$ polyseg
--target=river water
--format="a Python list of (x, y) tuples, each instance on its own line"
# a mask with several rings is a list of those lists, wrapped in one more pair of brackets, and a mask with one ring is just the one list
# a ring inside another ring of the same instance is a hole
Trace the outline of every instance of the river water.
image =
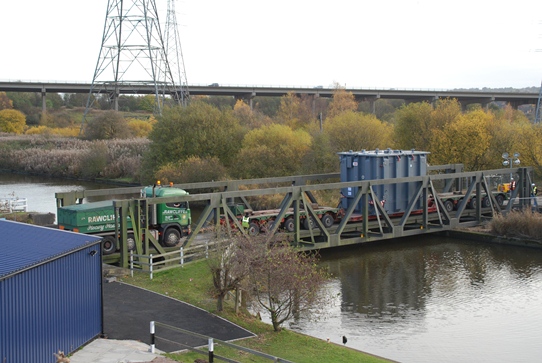
[[(429, 235), (424, 237), (406, 238), (369, 244), (321, 251), (321, 263), (329, 268), (333, 278), (327, 285), (328, 292), (335, 297), (324, 313), (316, 316), (320, 319), (309, 321), (290, 321), (285, 327), (310, 335), (341, 344), (343, 334), (348, 338), (347, 346), (401, 362), (539, 362), (542, 357), (542, 250), (509, 246), (502, 246), (458, 240)], [(110, 188), (108, 185), (13, 175), (0, 174), (0, 199), (12, 193), (21, 198), (28, 198), (29, 210), (56, 213), (55, 192), (86, 188)]]

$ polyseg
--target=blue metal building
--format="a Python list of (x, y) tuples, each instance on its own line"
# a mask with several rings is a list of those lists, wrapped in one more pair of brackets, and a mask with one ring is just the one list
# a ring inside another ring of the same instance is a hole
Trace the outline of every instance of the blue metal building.
[(53, 353), (62, 350), (68, 355), (103, 332), (103, 308), (101, 255), (100, 238), (76, 233), (4, 220), (0, 220), (0, 362), (12, 363), (57, 362)]

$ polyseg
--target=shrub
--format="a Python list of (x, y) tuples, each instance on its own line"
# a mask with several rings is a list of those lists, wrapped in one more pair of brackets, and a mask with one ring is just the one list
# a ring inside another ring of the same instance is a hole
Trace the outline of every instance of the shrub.
[(166, 183), (172, 181), (176, 183), (190, 183), (210, 181), (226, 180), (227, 178), (226, 169), (216, 157), (202, 158), (193, 156), (181, 162), (175, 163), (169, 163), (160, 168), (156, 174), (156, 178)]
[(542, 239), (542, 214), (538, 213), (533, 213), (527, 209), (522, 211), (512, 211), (506, 215), (498, 214), (489, 223), (490, 230), (494, 233), (502, 236), (517, 237), (526, 237), (536, 239)]

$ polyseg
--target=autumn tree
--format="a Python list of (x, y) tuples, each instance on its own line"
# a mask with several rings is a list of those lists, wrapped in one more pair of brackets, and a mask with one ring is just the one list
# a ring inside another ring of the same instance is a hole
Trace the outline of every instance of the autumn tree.
[(84, 127), (83, 134), (86, 139), (93, 140), (99, 139), (100, 140), (123, 139), (128, 138), (132, 136), (127, 121), (121, 113), (113, 110), (109, 110), (101, 113), (92, 118), (89, 119)]
[(493, 117), (492, 114), (479, 109), (467, 113), (458, 117), (453, 121), (449, 123), (442, 129), (434, 130), (433, 150), (432, 148), (433, 157), (432, 159), (435, 164), (460, 163), (464, 164), (466, 170), (482, 170), (487, 168), (492, 161), (486, 156), (491, 144), (491, 136), (489, 131)]
[(447, 125), (455, 121), (462, 113), (461, 105), (457, 99), (451, 98), (446, 98), (442, 99), (438, 99), (431, 113), (431, 118), (433, 127), (441, 129)]
[(4, 109), (0, 111), (0, 131), (10, 133), (22, 134), (26, 125), (26, 119), (25, 115), (21, 112), (13, 109)]
[(238, 119), (240, 125), (248, 129), (254, 129), (260, 127), (264, 125), (268, 125), (272, 123), (271, 119), (257, 111), (252, 110), (249, 105), (242, 100), (237, 100), (237, 101), (233, 109), (233, 113), (234, 117)]
[(358, 112), (348, 111), (331, 118), (326, 119), (324, 123), (324, 131), (329, 137), (334, 152), (348, 151), (352, 150), (356, 151), (364, 149), (371, 150), (371, 149), (393, 147), (392, 134), (393, 129), (390, 124), (381, 121), (371, 114), (363, 114)]
[(309, 133), (303, 130), (293, 130), (285, 125), (274, 124), (247, 132), (243, 140), (242, 147), (238, 155), (235, 171), (236, 177), (243, 178), (272, 177), (290, 175), (296, 174), (300, 169), (300, 161), (309, 149), (312, 141)]
[(190, 183), (226, 180), (228, 175), (226, 169), (217, 157), (206, 157), (190, 156), (189, 158), (179, 161), (166, 163), (159, 168), (155, 175), (157, 180), (161, 180), (167, 183), (171, 181), (177, 183)]
[(280, 106), (278, 111), (277, 116), (278, 123), (286, 125), (293, 129), (299, 128), (300, 123), (299, 114), (301, 107), (301, 101), (299, 97), (292, 91), (290, 91), (280, 99)]
[(329, 104), (327, 112), (327, 118), (332, 118), (341, 114), (342, 113), (350, 111), (357, 111), (358, 105), (352, 92), (348, 92), (336, 82), (332, 100)]
[(328, 278), (327, 274), (316, 266), (317, 257), (307, 252), (301, 252), (286, 243), (266, 243), (265, 237), (255, 237), (252, 243), (252, 249), (247, 257), (250, 268), (250, 272), (245, 280), (243, 285), (255, 302), (257, 309), (263, 309), (269, 313), (273, 327), (276, 332), (280, 331), (282, 324), (296, 314), (309, 316), (313, 312), (323, 308), (328, 299), (323, 291), (323, 287)]
[(0, 92), (0, 110), (7, 109), (12, 109), (13, 107), (13, 103), (11, 99), (10, 100), (6, 93), (7, 92)]

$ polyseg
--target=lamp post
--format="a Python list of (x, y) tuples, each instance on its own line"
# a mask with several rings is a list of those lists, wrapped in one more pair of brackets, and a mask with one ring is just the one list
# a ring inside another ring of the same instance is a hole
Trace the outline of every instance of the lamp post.
[[(517, 165), (516, 166), (520, 164), (520, 158), (519, 160), (520, 153), (516, 152), (514, 153), (512, 157), (506, 152), (502, 153), (502, 157), (504, 160), (502, 163), (503, 166), (510, 166), (510, 169), (512, 169), (513, 165)], [(512, 180), (512, 171), (510, 174), (510, 180)]]

